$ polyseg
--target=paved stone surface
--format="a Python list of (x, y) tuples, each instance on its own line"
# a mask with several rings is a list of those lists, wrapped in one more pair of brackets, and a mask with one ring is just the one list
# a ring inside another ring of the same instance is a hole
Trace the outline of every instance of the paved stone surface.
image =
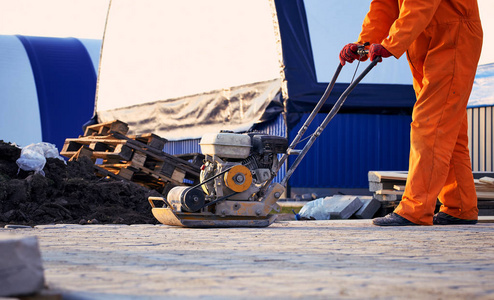
[(178, 228), (161, 225), (56, 225), (38, 226), (32, 229), (1, 229), (0, 231), (18, 236), (38, 236), (40, 244), (47, 283), (50, 289), (61, 292), (65, 299), (253, 299), (297, 299), (301, 298), (320, 299), (494, 299), (494, 223), (482, 223), (475, 225), (449, 226), (378, 227), (371, 225), (371, 220), (334, 220), (330, 221), (293, 221), (276, 223), (267, 228), (197, 229)]

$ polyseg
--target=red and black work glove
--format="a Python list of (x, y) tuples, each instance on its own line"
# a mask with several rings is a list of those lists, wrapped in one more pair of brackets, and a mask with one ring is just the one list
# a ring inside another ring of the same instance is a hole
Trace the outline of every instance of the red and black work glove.
[(341, 51), (339, 57), (341, 65), (345, 65), (346, 62), (352, 63), (355, 60), (365, 61), (367, 59), (367, 55), (360, 56), (357, 52), (359, 45), (354, 43), (350, 43), (350, 44), (345, 45)]
[(378, 62), (382, 62), (382, 58), (386, 58), (392, 56), (392, 54), (385, 48), (380, 44), (372, 44), (369, 49), (369, 52), (370, 60), (373, 61), (377, 58), (379, 59)]

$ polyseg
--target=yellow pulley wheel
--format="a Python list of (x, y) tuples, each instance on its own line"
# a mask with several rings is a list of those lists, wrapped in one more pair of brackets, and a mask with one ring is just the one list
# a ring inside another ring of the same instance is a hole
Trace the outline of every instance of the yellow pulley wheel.
[(224, 180), (227, 187), (236, 192), (242, 192), (248, 189), (252, 183), (252, 175), (249, 169), (242, 165), (236, 165), (229, 170), (224, 176)]

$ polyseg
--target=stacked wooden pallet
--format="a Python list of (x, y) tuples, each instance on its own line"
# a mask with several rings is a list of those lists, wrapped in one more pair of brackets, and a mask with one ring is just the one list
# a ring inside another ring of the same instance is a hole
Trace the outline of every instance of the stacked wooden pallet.
[[(368, 175), (369, 183), (369, 191), (373, 192), (373, 197), (383, 203), (400, 201), (403, 194), (407, 176), (407, 171), (369, 171)], [(478, 205), (479, 209), (490, 209), (494, 211), (494, 173), (490, 172), (473, 172), (478, 201)]]
[(88, 126), (85, 131), (84, 135), (77, 138), (67, 138), (60, 154), (72, 160), (77, 159), (82, 156), (89, 157), (93, 162), (96, 173), (101, 176), (109, 176), (116, 179), (129, 180), (162, 192), (169, 190), (173, 186), (198, 183), (199, 179), (200, 168), (198, 164), (191, 163), (186, 160), (166, 153), (162, 151), (167, 140), (151, 133), (138, 135), (126, 135), (129, 127), (126, 123), (116, 120), (116, 121)]
[(407, 176), (407, 171), (368, 171), (369, 191), (373, 192), (373, 197), (380, 201), (393, 201), (400, 200), (403, 193), (406, 182)]
[(474, 173), (474, 177), (479, 178), (475, 180), (475, 184), (477, 193), (479, 213), (480, 216), (494, 215), (494, 174), (488, 174), (490, 176), (484, 176), (487, 174), (480, 173)]
[(477, 198), (483, 200), (494, 200), (494, 177), (483, 176), (478, 179), (474, 179), (477, 193)]

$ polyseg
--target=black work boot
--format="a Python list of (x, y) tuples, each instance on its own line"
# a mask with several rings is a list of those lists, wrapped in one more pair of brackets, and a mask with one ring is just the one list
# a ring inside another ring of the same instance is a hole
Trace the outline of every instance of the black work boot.
[(470, 220), (457, 218), (447, 214), (443, 212), (439, 212), (434, 215), (433, 220), (433, 224), (436, 225), (470, 225), (475, 224), (479, 221), (475, 220)]
[(373, 219), (373, 223), (374, 225), (383, 226), (409, 226), (418, 225), (395, 213), (391, 213), (387, 215), (386, 216)]

